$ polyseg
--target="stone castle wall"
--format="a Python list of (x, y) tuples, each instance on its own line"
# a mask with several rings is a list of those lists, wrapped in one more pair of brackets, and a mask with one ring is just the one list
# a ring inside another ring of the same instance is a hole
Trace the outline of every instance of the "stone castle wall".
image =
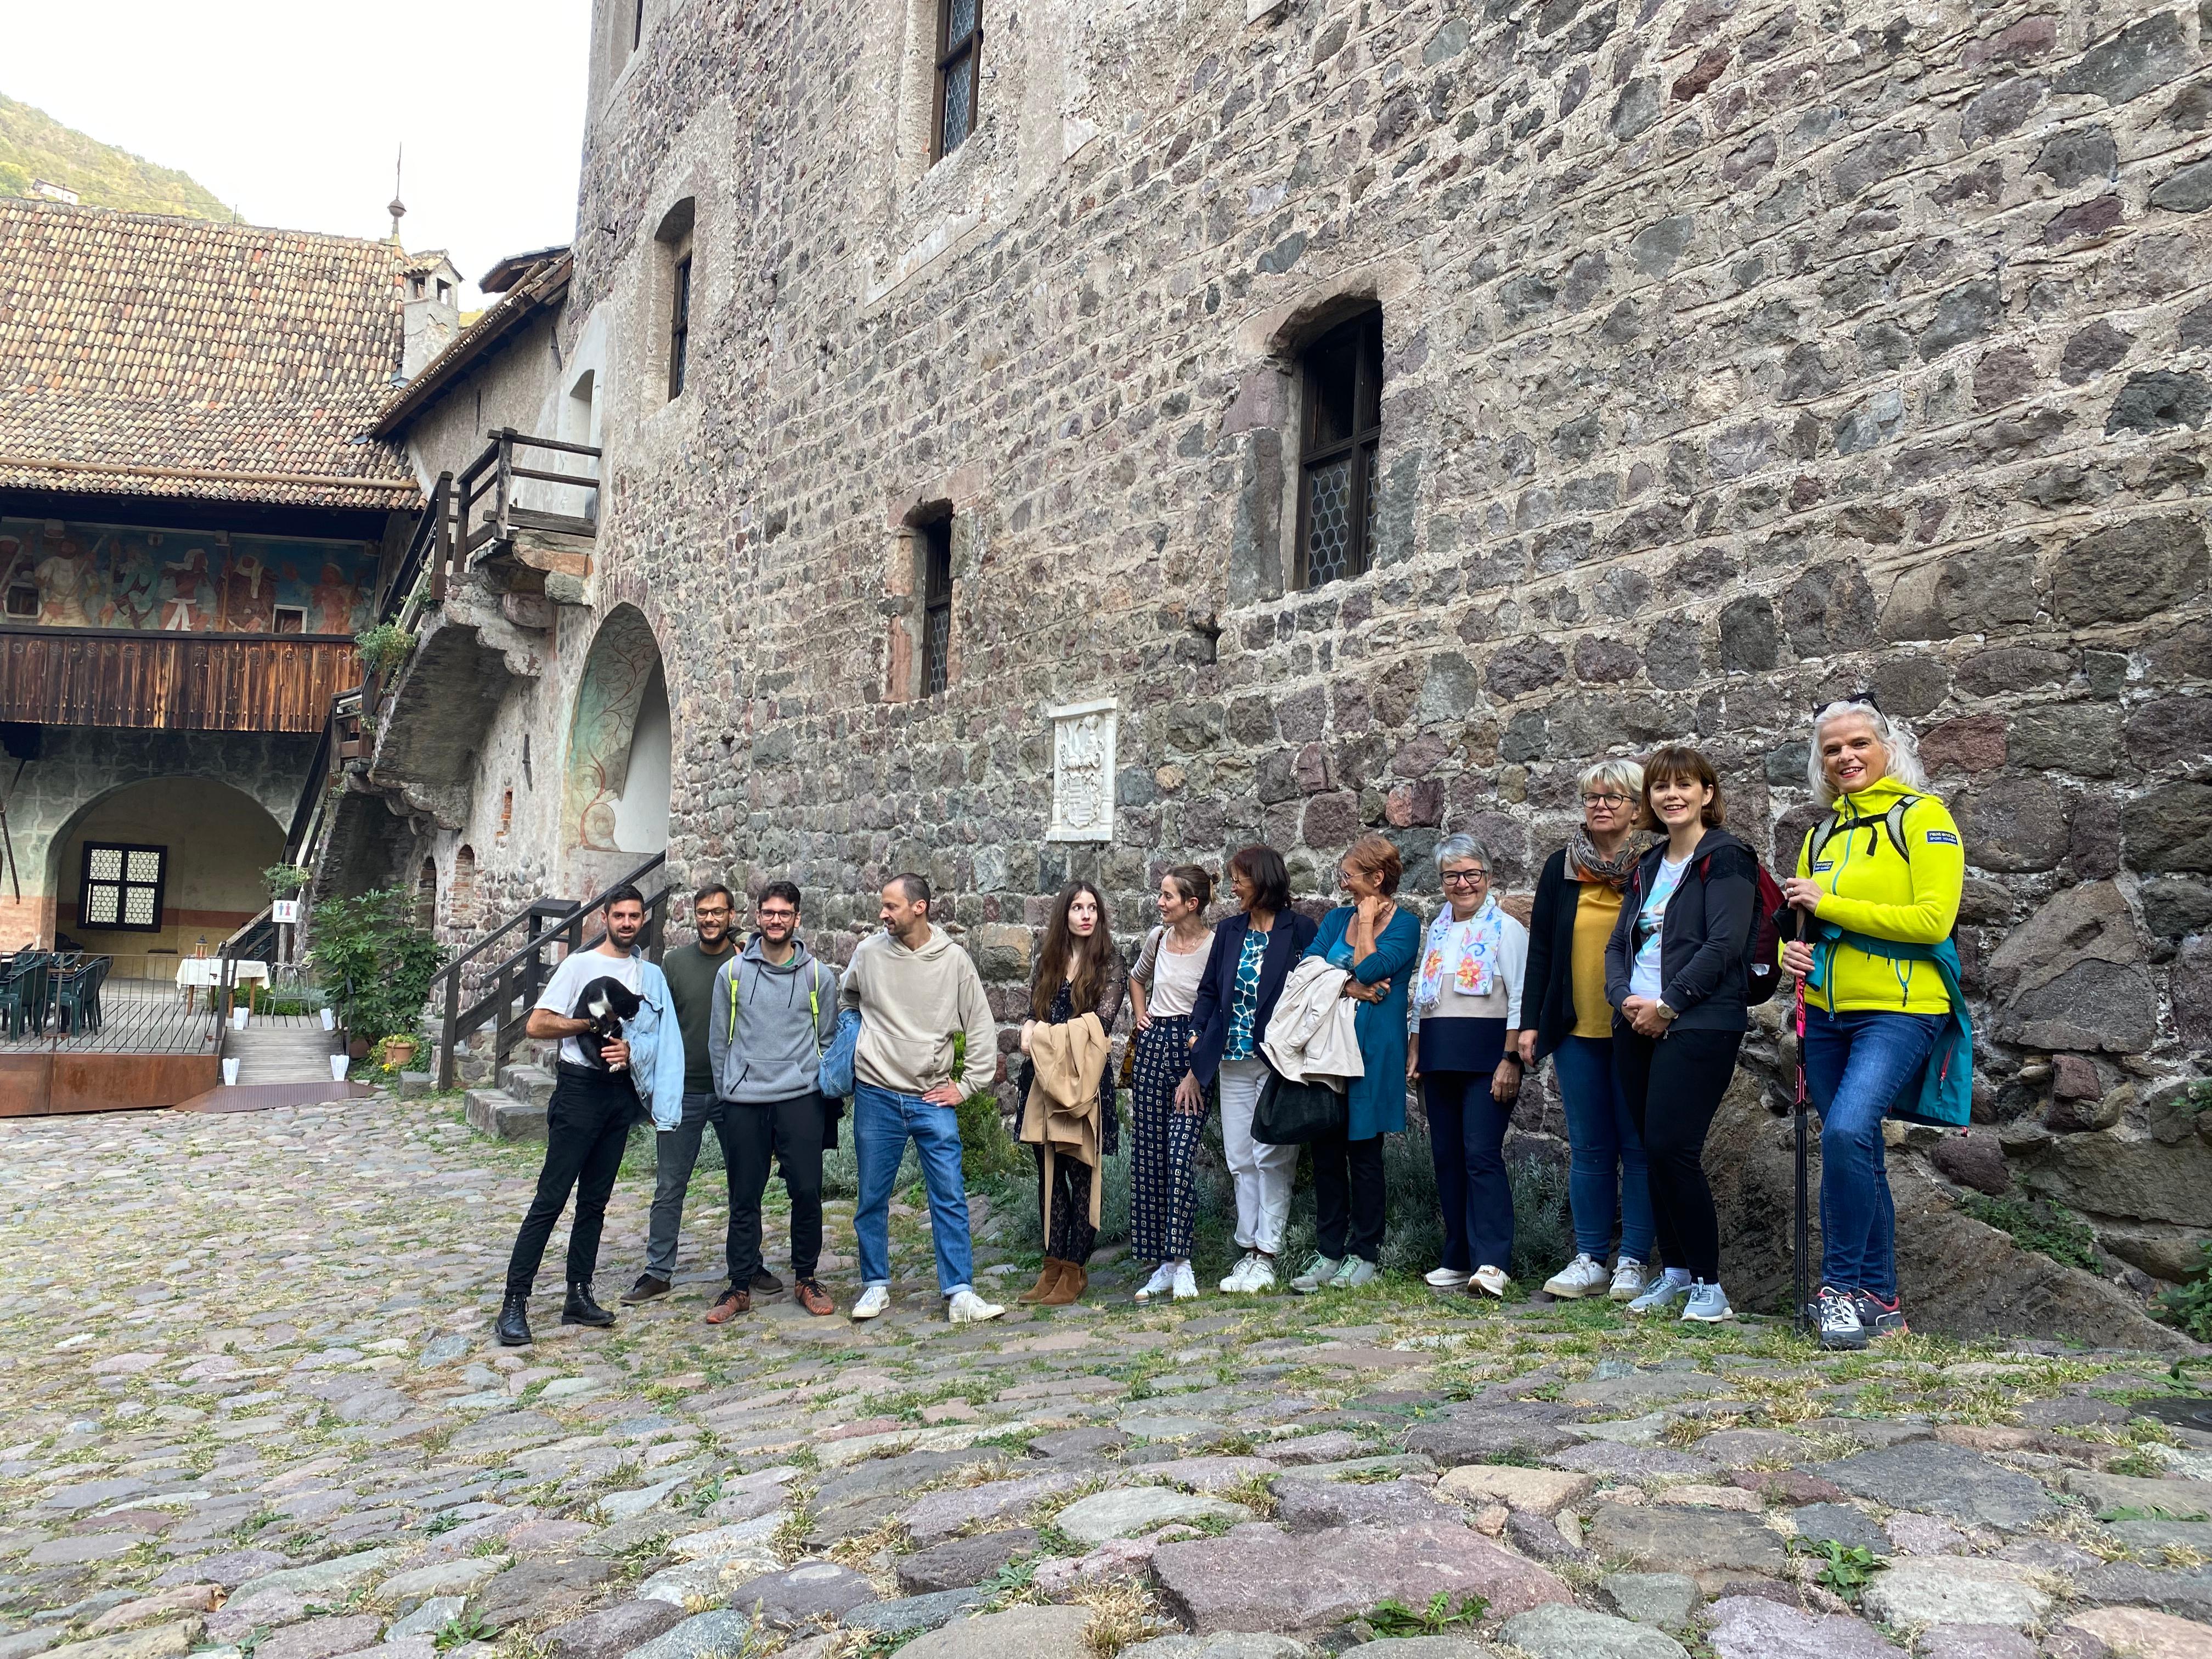
[[(1866, 686), (1911, 724), (1966, 834), (1972, 872), (1960, 936), (1984, 1031), (1979, 1117), (2005, 1127), (2008, 1169), (2100, 1216), (2135, 1261), (2167, 1273), (2212, 1218), (2212, 1150), (2179, 1103), (2178, 1080), (2212, 1043), (2212, 647), (2202, 431), (2212, 392), (2212, 4), (1913, 6), (1673, 0), (1042, 3), (988, 19), (982, 126), (966, 148), (927, 167), (914, 54), (933, 7), (786, 3), (676, 9), (594, 99), (567, 336), (606, 329), (608, 478), (598, 592), (642, 604), (666, 659), (677, 738), (672, 861), (689, 874), (794, 875), (837, 927), (868, 925), (879, 878), (910, 865), (942, 885), (993, 977), (1012, 990), (1048, 896), (1073, 870), (1099, 878), (1129, 933), (1158, 868), (1263, 838), (1290, 852), (1308, 894), (1363, 828), (1395, 835), (1416, 873), (1440, 832), (1475, 830), (1521, 888), (1572, 821), (1575, 772), (1591, 757), (1683, 737), (1716, 757), (1737, 828), (1784, 863), (1808, 821), (1806, 715), (1819, 700)], [(1382, 302), (1386, 363), (1376, 568), (1311, 592), (1285, 592), (1297, 349), (1355, 299)], [(1110, 848), (1048, 845), (1050, 705), (1119, 698), (1118, 818)], [(901, 670), (915, 628), (908, 515), (939, 500), (956, 511), (953, 688), (915, 700)], [(659, 226), (679, 198), (696, 201), (691, 385), (668, 404), (652, 306)]]

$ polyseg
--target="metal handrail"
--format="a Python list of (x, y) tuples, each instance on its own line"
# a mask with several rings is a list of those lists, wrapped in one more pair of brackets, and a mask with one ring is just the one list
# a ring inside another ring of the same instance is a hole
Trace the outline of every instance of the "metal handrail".
[[(542, 953), (555, 939), (565, 937), (570, 951), (586, 947), (582, 934), (584, 918), (604, 906), (609, 895), (623, 886), (634, 886), (666, 862), (665, 852), (655, 854), (586, 900), (576, 902), (539, 900), (512, 918), (432, 976), (431, 986), (445, 981), (437, 1087), (449, 1091), (456, 1082), (456, 1048), (461, 1031), (477, 1030), (489, 1014), (504, 1013), (519, 996), (533, 1003), (547, 976)], [(495, 942), (527, 923), (531, 929), (527, 942), (483, 974), (479, 981), (491, 988), (465, 1011), (461, 1006), (462, 969)], [(657, 946), (669, 893), (665, 884), (647, 904), (647, 927), (641, 939), (649, 951)], [(503, 1018), (494, 1044), (495, 1071), (519, 1040)]]

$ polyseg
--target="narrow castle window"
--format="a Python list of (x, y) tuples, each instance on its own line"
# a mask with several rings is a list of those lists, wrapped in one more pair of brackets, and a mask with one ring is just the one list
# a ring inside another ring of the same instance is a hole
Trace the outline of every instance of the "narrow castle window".
[(684, 388), (687, 359), (692, 260), (688, 250), (677, 259), (674, 266), (671, 314), (669, 361), (669, 397), (672, 401), (681, 395)]
[(925, 697), (944, 691), (948, 687), (951, 603), (951, 519), (945, 516), (920, 528), (924, 597), (921, 690)]
[(978, 115), (982, 0), (940, 0), (932, 160), (940, 159), (958, 148), (973, 131)]
[(1296, 586), (1307, 589), (1364, 572), (1371, 563), (1376, 524), (1382, 351), (1380, 308), (1369, 311), (1334, 328), (1314, 343), (1304, 356)]

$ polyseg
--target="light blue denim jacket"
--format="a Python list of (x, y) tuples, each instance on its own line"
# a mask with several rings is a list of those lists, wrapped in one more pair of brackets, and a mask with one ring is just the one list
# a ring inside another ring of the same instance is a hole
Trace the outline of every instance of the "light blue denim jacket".
[(639, 990), (641, 1005), (637, 1016), (623, 1024), (623, 1036), (629, 1044), (629, 1066), (636, 1091), (659, 1130), (673, 1130), (682, 1126), (685, 1053), (680, 1024), (674, 1012), (669, 984), (657, 964), (641, 961)]

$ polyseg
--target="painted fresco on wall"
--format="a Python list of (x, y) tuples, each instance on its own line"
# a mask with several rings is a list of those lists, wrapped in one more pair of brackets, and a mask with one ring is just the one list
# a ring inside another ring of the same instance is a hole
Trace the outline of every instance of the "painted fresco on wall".
[(586, 852), (617, 852), (617, 803), (623, 795), (640, 706), (649, 682), (660, 665), (659, 651), (646, 617), (633, 606), (623, 605), (611, 611), (592, 643), (576, 696), (564, 779), (566, 833), (570, 847)]
[(352, 635), (370, 624), (377, 573), (377, 551), (369, 544), (231, 536), (223, 546), (212, 532), (66, 523), (0, 518), (0, 596), (5, 596), (5, 621), (17, 624), (196, 632), (292, 632)]

